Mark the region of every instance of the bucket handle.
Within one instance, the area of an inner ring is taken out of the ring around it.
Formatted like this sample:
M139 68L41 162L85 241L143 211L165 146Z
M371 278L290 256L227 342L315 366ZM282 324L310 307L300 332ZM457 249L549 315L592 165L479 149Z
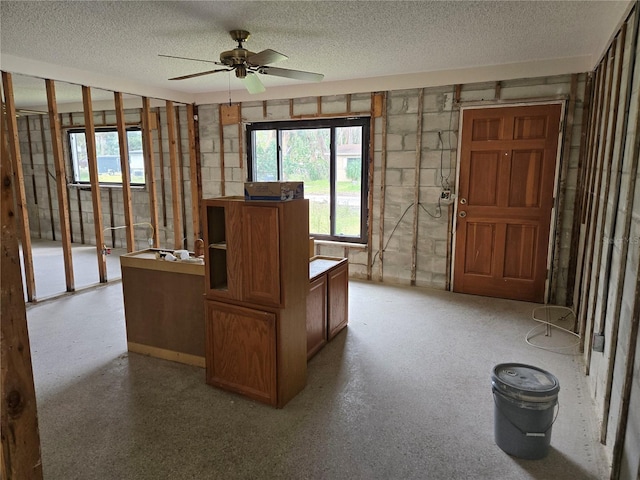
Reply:
M545 437L547 433L551 428L555 422L558 416L560 408L559 402L556 402L557 407L555 415L548 427L541 432L525 432L519 427L506 415L502 411L498 405L496 401L496 390L492 389L493 396L495 405L497 409L504 418L510 423L523 435L529 437Z

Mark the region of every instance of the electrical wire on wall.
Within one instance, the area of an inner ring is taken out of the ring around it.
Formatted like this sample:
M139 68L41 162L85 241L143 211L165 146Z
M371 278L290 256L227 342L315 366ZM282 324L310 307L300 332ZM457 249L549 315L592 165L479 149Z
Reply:
M445 148L442 131L438 131L438 147L440 150L440 186L443 191L451 191L450 179L452 172L450 158L448 167L446 168L447 172L445 176L444 154ZM385 252L389 243L398 227L411 208L416 204L412 202L404 211L394 227L382 250L375 253L372 260L372 267L375 263L376 259L381 252ZM419 207L432 218L437 219L442 218L442 198L439 194L435 209L435 213L431 213L422 202L417 203ZM451 153L451 139L453 115L453 95L449 119L448 137L449 145L447 151ZM455 95L455 86L452 94Z
M573 322L575 319L575 314L571 308L552 305L545 305L545 306L533 308L532 317L538 324L528 331L525 337L525 342L529 345L541 349L558 353L571 354L569 355L577 354L577 352L563 352L566 350L572 349L580 345L580 334L576 333L569 329L561 326L560 322L567 320ZM551 337L551 333L554 328L567 333L578 338L576 341L567 345L553 346L547 346L536 344L531 341L533 337L541 333L541 328L545 328L545 336ZM556 319L552 320L550 312L551 309L556 309L567 312L565 314ZM539 318L538 313L544 309L544 318Z

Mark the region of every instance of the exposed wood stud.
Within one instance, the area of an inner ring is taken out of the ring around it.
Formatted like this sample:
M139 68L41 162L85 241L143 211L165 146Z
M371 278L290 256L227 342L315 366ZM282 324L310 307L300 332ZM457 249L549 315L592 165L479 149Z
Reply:
M580 313L582 294L585 260L588 249L587 237L588 233L588 226L584 226L587 216L587 206L592 174L594 170L594 154L593 150L595 144L596 130L595 126L599 118L601 106L602 95L604 91L603 85L604 83L602 64L595 70L595 87L593 93L593 107L590 113L588 125L587 148L585 152L586 164L584 172L583 185L580 212L580 218L578 250L578 259L575 284L576 288L573 300L573 307L576 314L577 327L580 334L580 342L579 346L581 353L584 349L584 324L580 323Z
M38 238L42 238L41 225L39 213L38 200L38 195L36 181L35 176L33 154L31 132L31 127L32 123L30 118L28 116L27 121L27 136L29 157L31 170L31 174L32 186L34 198L34 203L36 211L36 218L37 224Z
M74 237L73 224L71 210L71 196L70 192L68 188L66 188L67 205L67 209L69 218L69 236L71 244L75 243L74 242ZM62 128L64 118L63 114L58 114L59 119L60 129L62 133ZM65 185L67 184L66 169L65 167Z
M78 207L78 212L80 227L81 244L85 244L84 229L84 225L82 207L81 194L80 189L75 189L76 191L76 195Z
M603 265L603 250L608 249L605 242L606 222L609 203L610 188L613 168L613 157L615 141L617 134L617 122L621 90L623 60L624 56L624 46L626 34L626 23L621 28L620 38L615 38L611 47L612 69L615 64L616 54L618 58L616 74L616 83L614 88L615 96L613 103L613 110L611 114L611 131L606 135L608 139L606 157L604 161L606 168L604 184L602 220L597 242L593 244L598 246L597 259L594 264L597 269L595 277L594 296L590 313L587 317L592 319L592 329L595 329L595 322L599 317L601 323L600 332L604 334L604 320L606 313L606 300L608 296L608 285L603 281L603 301L599 301L598 294L600 278L600 268L604 266L604 273L603 278L608 279L610 275L610 263ZM600 317L595 316L599 302L601 309ZM591 352L589 349L589 354L586 364L590 363ZM619 40L621 46L617 46ZM604 131L608 132L607 126ZM612 79L614 74L612 70Z
M604 58L607 63L611 62L611 68L607 67L608 78L605 104L603 112L604 122L602 129L602 141L596 159L597 171L597 183L594 190L593 208L590 221L590 236L589 240L590 248L589 257L586 266L587 275L584 277L587 283L585 287L585 298L587 299L581 312L584 316L588 329L587 334L584 339L586 343L586 351L585 374L589 376L590 368L591 350L595 319L589 319L589 298L595 305L597 298L600 262L594 264L595 250L601 251L601 246L595 243L599 222L601 191L605 171L604 167L607 143L612 144L611 140L608 136L611 105L611 96L613 85L615 54L615 40L610 50L612 56ZM595 296L591 295L592 287ZM592 278L594 271L596 279Z
M347 94L346 97L346 106L347 112L348 114L352 114L351 109L351 94Z
M590 192L592 192L592 180L595 176L599 131L596 127L599 123L604 97L606 74L606 65L600 64L596 71L596 83L597 87L594 93L594 107L591 113L587 157L587 167L585 171L585 180L581 211L582 216L581 220L582 224L580 238L578 271L576 280L577 290L574 294L574 308L580 336L579 345L580 352L584 352L586 328L585 318L582 314L583 310L582 299L586 298L583 294L583 289L585 284L586 262L590 246L588 240L591 223L587 223L590 216Z
M554 245L552 271L552 278L550 284L550 300L552 304L557 304L557 285L560 267L559 262L563 218L565 214L564 207L567 185L567 179L571 157L571 148L576 100L578 84L578 74L572 74L571 79L570 94L566 114L566 120L564 124L564 140L562 148L562 162L560 175L556 209L556 224Z
M318 96L316 100L317 104L317 113L318 115L322 115L322 97L320 96Z
M386 173L387 119L387 94L385 91L382 101L382 120L381 171L380 198L379 235L379 247L378 254L379 258L378 275L378 281L382 282L383 280L384 237L384 222L385 206L386 184Z
M578 253L580 241L581 196L583 184L588 128L588 120L590 116L592 87L593 78L591 74L587 74L583 96L583 109L581 123L581 136L578 160L577 173L577 177L573 213L573 220L570 245L570 254L567 275L567 292L566 305L571 306L573 302L576 279L578 258Z
M421 88L418 93L417 119L416 137L415 158L414 177L415 175L414 188L413 213L412 242L411 277L411 285L416 286L417 268L418 220L419 216L420 192L420 175L422 155L422 141L423 119L424 88Z
M151 126L151 116L150 101L148 97L142 97L143 108L142 112L143 144L143 152L145 160L145 169L149 194L150 219L153 229L153 247L160 248L159 235L158 214L157 209L157 199L155 173L155 166L153 148L153 142Z
M160 178L161 198L162 208L163 226L167 228L167 214L166 201L165 180L164 157L163 147L162 128L157 128L158 136L158 148L159 164ZM161 116L160 109L158 106L155 113L151 118L156 118L156 124L161 126Z
M112 188L107 189L108 195L109 208L110 216L110 228L109 228L111 235L111 248L115 248L116 236L115 238L116 233L113 227L115 227L113 196L112 192Z
M238 122L238 140L239 162L239 167L242 172L244 165L244 158L243 144L244 146L243 138L243 134L241 110L241 104L238 104L239 121Z
M455 86L455 93L453 102L455 105L459 105L461 100L461 98L462 84L458 84L456 85Z
M376 120L375 109L377 94L371 93L370 101L371 103L371 111L370 132L368 184L367 195L368 208L367 215L367 280L372 280L372 271L373 247L372 243L373 235L373 196L374 174L375 136L375 124Z
M45 181L47 192L48 201L49 217L51 228L52 240L55 241L56 239L55 227L53 209L53 202L51 192L51 185L50 176L51 174L49 170L48 154L45 131L44 126L44 116L40 114L40 124L41 140L43 151L43 158L45 170Z
M97 157L95 139L95 132L90 87L82 86L82 90L85 122L85 132L87 155L91 188L97 257L100 283L107 283L105 243L103 229L102 212L99 181L98 174Z
M176 134L177 140L178 162L180 177L180 196L182 208L182 239L180 248L187 248L187 225L186 204L186 200L184 176L184 155L182 143L182 131L180 115L180 106L175 106L176 118Z
M126 229L125 230L127 252L132 252L135 248L135 238L133 224L133 218L131 198L131 189L130 185L131 181L130 171L128 157L128 144L125 120L123 98L121 92L114 92L115 110L118 134L119 142L119 149L122 179L123 210ZM116 231L112 230L113 234Z
M263 113L263 117L265 120L268 116L267 109L267 102L265 99L262 103Z
M290 99L289 100L289 114L290 118L294 118L294 102L292 98Z
M177 157L176 144L175 113L174 107L172 101L166 101L166 108L169 151L170 169L172 208L173 221L172 226L174 239L173 244L174 248L178 249L183 248L182 244L181 223L181 207L180 203L181 197L180 192L179 169Z
M219 107L219 152L221 179L221 187L220 195L225 197L225 188L226 184L225 175L225 153L224 136L223 113L223 109L224 105L221 104Z
M301 114L290 117L290 119L297 120L309 119L326 118L342 118L356 116L363 116L370 115L369 111L364 112L355 112L335 113L313 114Z
M0 243L0 283L2 287L0 297L1 313L0 356L1 360L0 417L2 427L1 454L1 477L8 480L28 479L41 480L43 476L40 449L40 440L37 413L37 407L26 313L22 283L19 248L18 229L14 207L14 191L16 179L12 174L11 155L8 150L8 140L5 135L5 123L7 115L0 113L0 142L1 146L0 165L0 226L1 230ZM12 95L8 95L6 79L3 72L3 84L7 101L8 124L15 121L15 108ZM16 129L10 126L9 134Z
M591 211L591 206L593 198L593 190L596 170L595 165L600 139L600 132L597 127L600 123L602 113L602 106L605 94L605 84L607 76L608 61L598 66L596 73L598 82L598 86L592 118L589 146L588 166L586 171L587 177L583 196L582 219L582 224L586 223Z
M25 282L28 301L33 301L35 297L35 282L31 241L25 189L19 138L14 99L12 75L3 71L2 76L6 113L3 117L7 124L9 157L4 173L8 177L13 169L13 179L11 183L15 189L15 199L17 212L13 210L14 200L12 196L7 199L3 195L3 199L11 204L3 208L3 212L15 214L18 220L20 239L22 243L23 259L25 274ZM5 148L5 141L2 148Z
M196 150L197 143L196 140L196 132L198 131L197 108L194 104L187 104L187 125L188 135L189 157L190 188L191 198L191 212L193 233L194 249L195 251L195 241L202 237L200 222L200 205L202 198L202 189L200 165L198 161L199 156Z
M496 81L495 84L495 92L494 99L496 100L500 100L501 96L501 83L500 81Z

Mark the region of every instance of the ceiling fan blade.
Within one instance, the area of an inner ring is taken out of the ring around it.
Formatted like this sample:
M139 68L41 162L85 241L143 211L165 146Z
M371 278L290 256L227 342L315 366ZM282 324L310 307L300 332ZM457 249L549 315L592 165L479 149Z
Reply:
M193 78L197 77L211 74L223 71L228 71L232 69L215 69L217 70L212 70L208 71L185 75L171 78L168 80L181 80Z
M223 65L221 62L217 61L208 60L191 58L187 57L175 56L170 55L158 54L158 56L168 58L182 59L185 60L196 61L209 63L213 63L219 65Z
M267 49L262 51L247 58L247 62L252 65L260 66L278 62L289 59L286 55L282 54L271 49Z
M258 69L257 71L262 74L266 75L270 75L288 78L305 81L320 81L324 78L323 74L308 72L296 70L286 69L275 67L264 66Z
M252 73L247 73L246 77L242 80L247 90L251 94L255 94L264 92L266 90L262 82L256 74Z

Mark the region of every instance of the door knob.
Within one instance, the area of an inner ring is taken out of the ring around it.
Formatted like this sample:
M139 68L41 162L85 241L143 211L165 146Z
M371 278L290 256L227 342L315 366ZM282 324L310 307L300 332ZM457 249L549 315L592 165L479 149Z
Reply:
M467 214L466 211L462 211L460 212L459 213L459 217L463 218L466 217Z

